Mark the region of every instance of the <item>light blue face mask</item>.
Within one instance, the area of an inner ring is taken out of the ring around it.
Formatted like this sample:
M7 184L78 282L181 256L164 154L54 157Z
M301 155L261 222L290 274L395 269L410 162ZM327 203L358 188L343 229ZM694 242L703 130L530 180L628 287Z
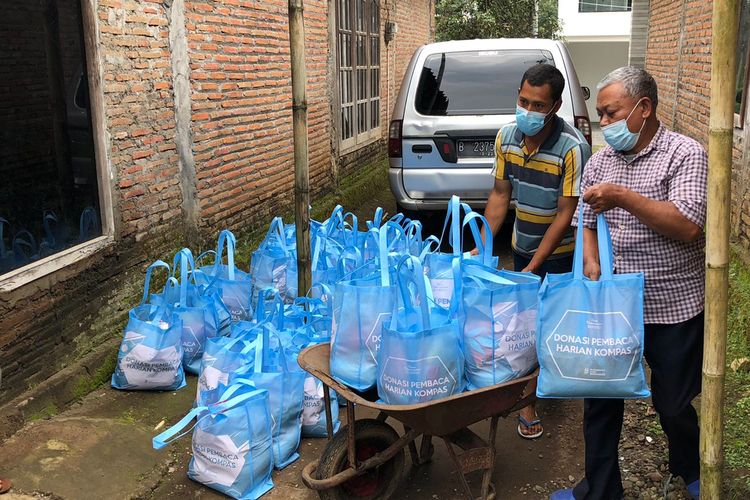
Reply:
M614 122L601 128L605 140L611 147L617 151L624 152L632 150L635 146L642 130L645 125L645 119L640 129L637 133L630 131L627 125L627 121L643 99L640 98L629 114L627 118Z
M527 136L533 136L540 132L546 123L548 117L552 112L552 110L546 114L527 110L517 105L516 112L516 124L523 134Z

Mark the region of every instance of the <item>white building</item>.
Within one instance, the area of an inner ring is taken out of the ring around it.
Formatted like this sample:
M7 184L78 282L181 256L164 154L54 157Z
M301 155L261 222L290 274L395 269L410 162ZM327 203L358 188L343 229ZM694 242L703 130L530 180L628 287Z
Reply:
M558 16L562 22L562 34L572 58L581 85L589 87L592 96L587 102L590 121L599 122L595 108L596 98L596 85L606 73L614 69L629 64L629 55L631 35L631 22L632 0L558 0Z

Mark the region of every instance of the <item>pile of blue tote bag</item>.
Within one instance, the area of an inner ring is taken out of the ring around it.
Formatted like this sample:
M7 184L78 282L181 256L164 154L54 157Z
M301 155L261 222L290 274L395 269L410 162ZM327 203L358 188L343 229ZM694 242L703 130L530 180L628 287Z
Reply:
M153 440L157 448L192 432L191 478L235 498L257 498L272 487L271 468L282 469L297 460L301 438L327 436L324 384L300 368L296 358L305 347L323 343L330 344L330 374L353 391L376 390L381 403L393 405L423 404L519 378L541 368L538 393L542 397L641 397L648 392L641 368L643 278L639 275L613 275L606 222L599 218L599 240L603 279L593 283L582 276L582 253L577 250L575 271L565 275L548 275L542 286L536 275L497 269L497 257L492 255L493 241L486 219L454 196L449 203L441 237L423 237L421 222L398 215L386 219L379 208L361 229L356 216L338 205L324 222L311 221L312 288L301 295L297 289L295 226L275 218L246 268L236 262L237 238L227 229L219 234L216 248L194 258L189 248L178 251L171 266L159 260L147 268L141 303L131 310L112 380L114 388L130 390L175 390L185 386L185 373L198 375L195 403L185 418ZM331 392L331 425L335 433L340 425L336 393ZM164 269L164 281L158 292L151 292L152 272ZM470 253L464 234L472 234L478 252ZM192 430L183 430L195 419Z

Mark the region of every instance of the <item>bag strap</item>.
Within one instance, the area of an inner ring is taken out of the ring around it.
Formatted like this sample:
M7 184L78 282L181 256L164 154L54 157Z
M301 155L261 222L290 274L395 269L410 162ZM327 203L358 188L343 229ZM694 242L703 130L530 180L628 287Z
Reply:
M423 242L421 251L419 257L422 262L428 254L434 253L440 249L440 241L435 235L430 235Z
M611 280L613 276L613 265L611 237L604 213L597 214L597 243L599 255L601 275L600 280ZM576 233L576 240L573 263L573 271L574 279L583 280L583 274L584 234L583 217L583 201L580 205L578 217L578 225Z
M462 276L473 278L487 282L504 285L514 285L517 284L513 281L500 275L499 271L492 268L489 268L482 263L471 260L465 260L461 262L462 268Z
M174 425L158 435L152 438L152 445L154 449L162 449L173 442L190 433L201 420L208 417L218 417L223 413L248 401L260 397L269 391L262 389L256 389L228 399L227 393L232 389L230 396L240 388L248 386L240 384L235 384L222 394L222 400L217 403L206 406L199 406L191 410L179 421ZM195 418L198 417L195 424L186 431L178 433L183 429Z
M421 247L422 243L422 229L423 227L421 222L417 220L411 220L404 228L405 237L408 245L416 243Z
M86 207L81 214L79 222L79 242L82 242L88 239L89 234L89 230L99 232L99 226L97 213L93 207Z
M462 253L462 238L461 232L462 210L468 214L472 211L467 204L460 202L459 196L453 195L450 200L440 239L441 244L446 233L450 222L449 242L452 252L455 257L460 257Z
M410 255L405 255L400 261L397 268L397 280L404 307L407 312L417 312L415 304L418 300L420 309L417 315L420 319L420 329L430 329L430 312L429 303L434 301L431 288L429 284L428 278L424 272L421 262L415 257ZM416 297L412 300L409 284L415 284Z
M379 227L382 225L383 211L383 207L376 207L372 221L367 221L367 228L370 229L373 227Z
M144 284L144 289L140 305L147 303L150 286L151 275L153 270L160 268L165 268L169 276L170 270L169 265L164 262L160 260L155 261L155 262L148 266L146 273Z
M37 245L34 236L27 230L23 229L14 235L12 246L14 252L17 258L29 258L33 257L37 250ZM25 246L29 255L25 254L23 249Z
M233 233L226 229L220 232L217 248L215 264L215 274L218 274L220 266L223 260L223 254L224 248L226 248L227 256L228 280L235 280L235 266L234 255L236 243L236 239Z
M469 225L478 250L484 265L488 267L492 267L493 236L486 218L482 215L472 211L465 216L463 222L462 229ZM483 239L477 223L477 219L482 222L485 233L485 239Z
M56 243L56 239L53 232L52 223L56 227L58 224L58 219L54 211L50 210L45 210L43 214L43 226L46 236L46 242L47 246L51 248L55 247Z
M205 415L198 419L194 425L190 427L187 431L180 433L179 432L186 427L194 419L204 412L207 412L208 408L205 406L199 406L190 410L185 416L172 426L156 436L152 438L152 447L157 450L162 449L173 442L190 433L200 420L209 416L209 413L205 413Z

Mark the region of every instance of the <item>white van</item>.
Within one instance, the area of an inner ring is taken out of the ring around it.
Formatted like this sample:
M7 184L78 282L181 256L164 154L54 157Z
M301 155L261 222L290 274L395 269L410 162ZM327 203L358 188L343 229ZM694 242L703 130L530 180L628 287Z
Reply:
M568 52L562 42L542 39L480 39L429 44L417 49L406 71L394 109L389 128L390 185L400 211L419 217L418 211L443 210L451 195L455 194L475 208L483 208L493 184L494 141L499 128L514 120L519 85L523 74L530 66L540 63L552 64L562 72L566 82L558 115L580 130L591 144L591 129L585 102L589 95L589 89L581 87Z

